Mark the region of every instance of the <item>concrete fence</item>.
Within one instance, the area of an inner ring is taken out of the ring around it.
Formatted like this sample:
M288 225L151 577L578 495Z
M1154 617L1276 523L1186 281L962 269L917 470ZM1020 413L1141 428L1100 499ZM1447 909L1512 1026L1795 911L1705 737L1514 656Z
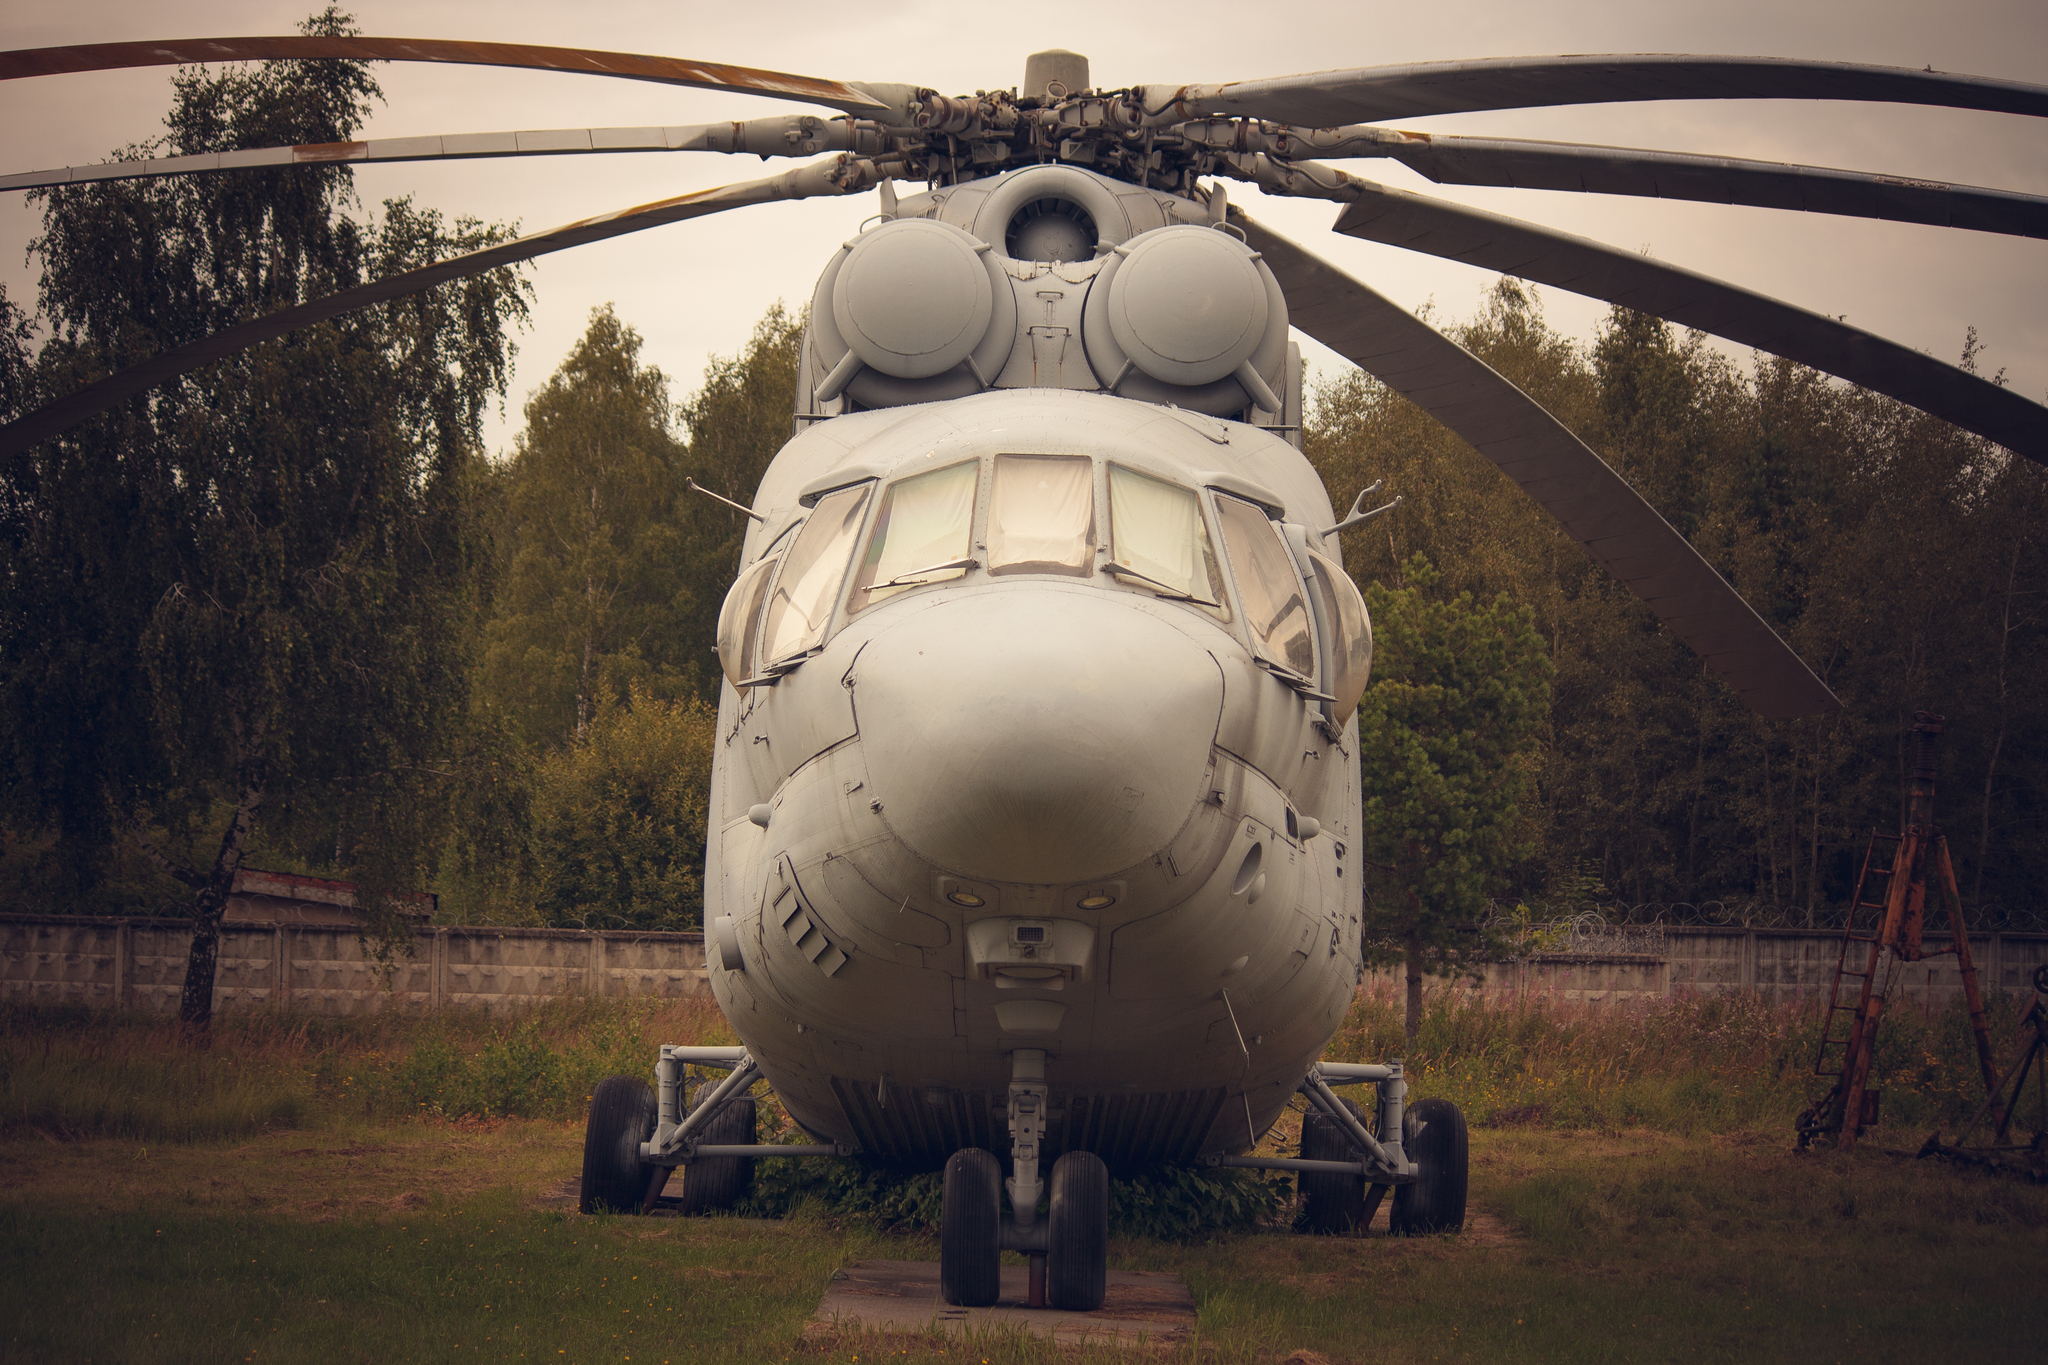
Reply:
M432 926L415 931L415 956L395 960L387 974L346 925L225 924L215 994L217 1011L272 1006L331 1016L447 1006L506 1009L553 997L582 995L680 997L708 994L702 934ZM1682 991L1709 993L1753 991L1774 1003L1791 1003L1827 994L1840 952L1841 936L1823 930L1666 929L1663 953L1539 954L1486 967L1488 988L1593 1004L1660 998ZM185 969L191 927L183 920L0 915L0 1000L82 1004L168 1014L176 1011ZM1971 951L1984 991L2027 992L2037 967L2048 964L2048 934L1985 934L1971 936ZM1960 996L1960 975L1952 956L1908 966L1897 998L1942 1005Z
M364 1014L384 1009L511 1008L549 998L578 995L679 997L708 994L702 934L460 927L433 927L414 930L414 955L383 966L366 950L353 926L296 924L224 924L214 995L216 1011L278 1006L321 1015ZM0 915L0 999L176 1013L190 945L190 922L173 919Z
M1828 995L1844 944L1839 931L1685 927L1664 929L1661 953L1543 953L1485 966L1486 989L1592 1003L1613 1003L1685 993L1755 992L1770 1003L1794 1003ZM2030 993L2035 969L2048 964L2048 934L1971 934L1971 954L1983 992ZM1906 966L1892 997L1940 1007L1962 996L1961 975L1955 956L1940 956ZM1947 935L1928 935L1927 948L1943 949L1952 941ZM1852 966L1861 969L1868 945L1854 945Z

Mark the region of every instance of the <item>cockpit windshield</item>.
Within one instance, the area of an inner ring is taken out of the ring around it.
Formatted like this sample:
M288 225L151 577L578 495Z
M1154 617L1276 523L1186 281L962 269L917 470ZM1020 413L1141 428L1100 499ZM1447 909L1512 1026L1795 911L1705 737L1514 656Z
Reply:
M1230 617L1222 577L1195 492L1114 464L1108 468L1111 545L1109 572L1165 596L1192 601L1226 620Z
M967 461L898 481L884 493L866 552L858 566L849 609L851 613L914 587L961 577L973 563L969 556L979 462Z
M990 573L1065 573L1083 577L1091 573L1095 541L1093 500L1093 461L1085 456L1000 455L995 458L987 537Z
M1282 540L1265 513L1254 504L1218 493L1216 501L1225 547L1255 644L1264 658L1307 679L1315 676L1315 657L1302 581Z
M872 484L863 484L821 496L788 552L769 601L765 620L763 662L771 664L805 652L822 642L846 568L854 536L858 533Z

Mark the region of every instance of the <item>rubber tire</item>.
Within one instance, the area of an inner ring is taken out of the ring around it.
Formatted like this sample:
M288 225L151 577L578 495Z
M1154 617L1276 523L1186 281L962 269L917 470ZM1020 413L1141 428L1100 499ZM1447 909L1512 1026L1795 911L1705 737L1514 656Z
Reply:
M587 1123L578 1208L585 1215L603 1211L638 1214L656 1168L641 1161L638 1145L652 1137L658 1117L658 1103L654 1092L642 1079L617 1075L601 1082L593 1094Z
M1349 1177L1331 1173L1301 1172L1296 1185L1304 1201L1302 1231L1322 1235L1346 1235L1365 1230L1367 1182L1361 1177ZM1299 1151L1302 1160L1357 1161L1363 1158L1347 1133L1332 1119L1316 1109L1304 1114ZM1358 1104L1345 1098L1339 1102L1364 1123L1366 1117Z
M1092 1313L1103 1305L1106 1296L1109 1196L1109 1177L1105 1163L1093 1152L1071 1151L1055 1161L1050 1178L1046 1280L1046 1303L1055 1310Z
M1416 1182L1395 1187L1391 1224L1394 1233L1410 1236L1460 1232L1464 1227L1467 1205L1469 1153L1467 1126L1455 1103L1441 1099L1424 1099L1405 1109L1403 1124L1403 1146L1407 1157L1419 1167Z
M940 1263L941 1296L947 1304L966 1307L992 1306L1000 1296L1001 1168L995 1156L982 1148L955 1151L945 1167L942 1197Z
M754 1160L740 1157L712 1157L685 1163L679 1209L681 1216L693 1216L729 1210L752 1189ZM752 1144L757 1141L757 1103L752 1096L744 1096L728 1104L700 1133L697 1140L707 1145L731 1145ZM699 1086L698 1099L707 1097L716 1083L708 1081Z

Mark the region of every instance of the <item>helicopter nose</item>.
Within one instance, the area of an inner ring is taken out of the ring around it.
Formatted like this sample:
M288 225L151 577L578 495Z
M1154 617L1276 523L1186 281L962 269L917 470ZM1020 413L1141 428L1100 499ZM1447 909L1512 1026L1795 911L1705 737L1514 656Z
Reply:
M1100 878L1148 859L1173 839L1199 798L1223 700L1222 675L1214 659L1187 634L1113 596L1019 587L958 598L918 611L865 646L855 667L854 702L869 778L896 835L928 862L962 876L994 882L1057 884Z

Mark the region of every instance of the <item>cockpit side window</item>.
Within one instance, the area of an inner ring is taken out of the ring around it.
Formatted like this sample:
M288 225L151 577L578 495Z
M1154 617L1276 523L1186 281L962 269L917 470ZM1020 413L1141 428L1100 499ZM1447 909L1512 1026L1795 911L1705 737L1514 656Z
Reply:
M1373 652L1373 639L1365 603L1355 584L1343 568L1332 560L1311 550L1309 558L1322 600L1325 625L1327 664L1326 690L1335 699L1330 705L1330 718L1338 727L1346 723L1354 712L1369 679Z
M772 664L806 652L823 640L873 485L862 484L820 497L787 554L768 601L763 633L762 663Z
M1225 549L1256 649L1268 661L1307 679L1315 676L1315 656L1303 584L1277 528L1260 508L1249 502L1219 493L1216 501Z
M750 675L761 618L760 607L768 584L781 558L778 553L762 558L742 573L728 593L721 610L717 632L717 651L726 678L737 690Z
M895 482L884 491L866 551L858 565L848 611L853 612L915 587L961 577L974 564L969 555L980 462L967 461Z
M995 458L987 537L990 573L1039 573L1087 576L1092 572L1095 541L1093 498L1093 462L1086 456L1000 455Z
M1108 469L1111 557L1107 572L1166 597L1191 601L1225 620L1231 619L1221 572L1196 493L1189 489L1113 464Z

